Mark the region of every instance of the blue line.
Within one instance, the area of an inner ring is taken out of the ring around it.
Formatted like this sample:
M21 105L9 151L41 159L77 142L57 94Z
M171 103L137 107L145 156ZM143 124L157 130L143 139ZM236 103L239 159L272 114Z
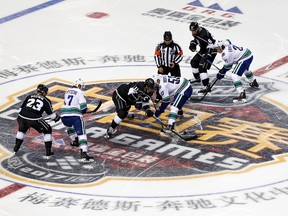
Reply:
M36 11L53 5L61 2L65 0L52 0L47 2L46 2L42 4L38 5L35 6L21 11L10 15L2 18L0 20L0 24L7 22L20 17Z

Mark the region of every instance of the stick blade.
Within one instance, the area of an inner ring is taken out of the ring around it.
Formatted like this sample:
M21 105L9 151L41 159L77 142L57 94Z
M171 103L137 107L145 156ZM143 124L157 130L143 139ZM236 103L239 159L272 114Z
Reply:
M194 140L198 138L198 135L194 135L190 134L192 135L181 135L181 138L186 141L189 141Z
M94 113L100 108L102 104L102 100L99 100L99 102L97 106L97 107L94 108L94 110L88 111L85 113Z

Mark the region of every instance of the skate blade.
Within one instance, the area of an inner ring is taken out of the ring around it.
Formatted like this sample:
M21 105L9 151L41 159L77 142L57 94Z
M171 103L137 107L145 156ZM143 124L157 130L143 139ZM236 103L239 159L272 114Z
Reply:
M204 96L206 94L206 95L211 95L211 92L206 93L208 94L200 92L197 92L197 95L200 96Z
M233 100L233 103L237 104L246 103L247 101L247 99L242 99L241 101L237 100Z
M94 159L89 159L83 158L82 157L81 162L86 163L91 163L95 161Z

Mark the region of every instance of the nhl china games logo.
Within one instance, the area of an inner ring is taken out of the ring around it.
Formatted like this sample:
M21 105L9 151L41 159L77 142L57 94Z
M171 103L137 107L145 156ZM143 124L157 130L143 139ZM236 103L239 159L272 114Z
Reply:
M193 93L190 101L186 103L183 109L184 115L177 123L176 130L180 133L197 133L198 139L186 142L178 137L166 138L159 136L161 126L152 118L147 118L144 112L131 109L135 114L135 118L124 120L112 138L108 140L103 137L115 114L115 109L111 98L113 91L123 82L100 83L86 84L85 91L89 109L95 107L95 101L101 99L103 104L97 113L84 115L89 146L89 153L95 158L95 162L88 164L83 164L80 160L79 149L69 145L69 139L61 122L51 122L53 129L53 148L56 156L49 160L43 159L44 149L43 136L32 130L27 134L27 138L17 155L4 159L0 165L7 171L21 177L49 183L76 185L94 182L114 177L137 178L167 178L174 177L189 178L237 172L243 172L249 169L280 160L282 156L287 153L288 149L285 144L288 140L285 124L288 115L263 95L274 90L268 83L261 85L261 89L257 90L247 89L248 103L235 106L230 100L233 96L231 83L225 80L213 87L213 94L200 102L196 100L198 96ZM2 145L11 152L15 141L14 136L17 131L17 125L15 120L17 116L17 111L25 97L34 91L34 87L16 95L19 102L10 104L0 112L2 119L0 124L1 130L10 135ZM62 80L54 79L46 82L49 88L49 97L53 104L54 109L58 112L62 104L64 92L71 85ZM160 118L165 122L168 115L168 109ZM194 93L201 86L194 86Z

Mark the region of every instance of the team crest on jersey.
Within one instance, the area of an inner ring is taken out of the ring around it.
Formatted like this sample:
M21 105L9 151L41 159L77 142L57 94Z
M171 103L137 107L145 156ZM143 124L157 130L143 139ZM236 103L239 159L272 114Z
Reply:
M183 108L184 115L176 124L176 133L194 133L198 134L198 139L186 142L175 135L169 138L159 136L161 126L152 118L147 118L144 112L137 110L132 107L130 111L134 113L134 118L128 118L123 121L112 138L107 140L103 137L115 114L115 109L111 97L113 92L122 82L98 83L85 84L85 92L89 109L94 109L99 98L103 102L101 108L95 113L85 115L86 131L88 139L90 155L95 158L95 162L86 164L81 162L79 149L69 145L70 141L61 122L56 123L51 122L53 129L53 149L56 155L49 160L43 158L45 151L43 136L33 130L29 131L23 145L17 154L4 159L1 164L2 168L16 176L48 183L76 185L96 182L117 177L130 179L131 178L189 178L229 173L236 173L248 171L253 168L274 163L287 153L288 131L286 127L287 114L264 95L274 90L270 83L260 83L262 89L253 89L245 85L247 98L247 104L233 104L232 99L236 94L231 81L223 79L214 86L211 94L201 101L195 93L201 86L193 86L193 95ZM12 152L18 125L15 120L17 116L17 111L25 97L33 92L33 88L22 92L17 95L18 102L12 102L0 112L1 118L0 127L4 134L11 134L1 141L3 146ZM53 104L54 109L58 112L62 104L64 93L71 85L62 80L54 79L46 83L49 88L49 97ZM160 118L167 123L168 109Z

